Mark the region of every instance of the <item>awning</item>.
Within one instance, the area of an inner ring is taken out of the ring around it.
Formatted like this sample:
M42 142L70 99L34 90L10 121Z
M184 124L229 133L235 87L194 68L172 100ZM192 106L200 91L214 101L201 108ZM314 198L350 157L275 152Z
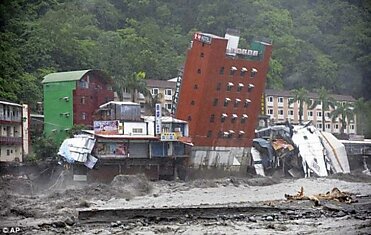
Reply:
M246 72L247 70L247 68L243 67L241 70L242 72Z
M243 131L239 131L240 136L241 135L245 134L245 132Z
M225 118L226 117L227 117L229 116L225 113L224 112L221 116Z
M251 71L252 72L256 73L257 71L257 69L256 68L252 68Z
M241 100L237 98L235 99L236 103L242 102L241 101Z
M234 66L232 66L231 69L232 71L236 71L238 69Z
M247 114L243 114L242 117L243 118L245 119L249 117L248 116Z
M234 118L237 118L239 116L236 114L232 114L233 119Z
M251 103L251 100L249 99L245 99L246 104L247 103Z
M244 87L244 84L240 83L237 85L240 87Z
M250 88L256 87L254 85L250 83L248 86Z
M234 85L231 81L230 83L229 81L228 86L234 86Z
M231 101L231 99L229 98L225 98L226 103L227 102Z
M232 130L229 130L230 135L231 134L236 133Z

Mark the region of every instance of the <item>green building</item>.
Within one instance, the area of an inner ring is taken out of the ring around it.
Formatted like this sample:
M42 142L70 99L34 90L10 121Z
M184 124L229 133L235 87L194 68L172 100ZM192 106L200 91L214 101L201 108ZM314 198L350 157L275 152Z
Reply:
M43 82L42 80L44 91L44 132L47 136L51 136L58 142L62 142L68 135L68 131L75 125L85 125L88 129L92 127L94 119L94 113L99 107L101 105L114 99L114 94L112 90L112 79L101 70L81 70L79 71L73 71L52 73L45 76Z

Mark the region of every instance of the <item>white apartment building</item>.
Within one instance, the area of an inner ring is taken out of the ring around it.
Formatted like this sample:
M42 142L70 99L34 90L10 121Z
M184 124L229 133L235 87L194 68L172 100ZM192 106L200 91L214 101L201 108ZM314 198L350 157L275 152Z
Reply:
M0 101L0 162L23 162L23 155L28 153L28 140L29 142L28 133L28 109L27 105L22 105L14 103L4 101Z
M293 95L290 91L267 89L265 91L265 110L266 114L270 116L271 120L276 123L281 122L288 120L293 123L299 123L299 106L297 102L290 104L290 99L293 99ZM330 116L330 114L333 109L323 112L321 105L317 105L314 109L309 109L308 105L304 104L303 108L303 112L302 121L304 122L311 121L318 129L322 129L325 124L325 131L335 133L340 133L341 125L339 118L336 118L334 122ZM353 120L347 120L347 126L344 132L348 134L356 134L356 117L354 116ZM352 103L356 101L352 96L340 95L331 94L330 96L334 98L335 101ZM309 91L308 96L312 101L318 99L318 95ZM322 123L322 115L325 115L325 123Z

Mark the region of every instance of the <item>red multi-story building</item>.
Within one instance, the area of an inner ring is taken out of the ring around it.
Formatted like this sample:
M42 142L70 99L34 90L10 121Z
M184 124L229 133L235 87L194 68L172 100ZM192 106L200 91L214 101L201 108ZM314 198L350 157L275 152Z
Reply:
M190 135L195 146L204 147L221 147L225 150L234 147L250 147L261 110L261 101L265 86L265 82L272 50L271 42L263 41L253 41L249 49L238 48L239 32L235 30L228 30L224 38L215 35L204 33L195 33L191 47L188 51L181 83L178 101L176 105L176 117L188 121Z

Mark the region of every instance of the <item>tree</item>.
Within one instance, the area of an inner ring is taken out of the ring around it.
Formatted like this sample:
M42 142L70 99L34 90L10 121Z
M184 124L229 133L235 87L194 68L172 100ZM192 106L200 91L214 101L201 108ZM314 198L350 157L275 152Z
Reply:
M148 98L145 104L145 111L146 115L155 115L155 107L157 103L161 103L161 99L162 100L164 96L163 93L159 93L154 95L149 94L149 100ZM163 116L169 116L170 114L170 112L164 107L161 108Z
M145 73L143 72L134 72L132 75L123 80L121 84L119 84L119 87L122 89L126 88L130 93L131 95L131 100L132 102L136 102L136 99L138 92L143 94L144 96L148 96L149 92L145 81Z
M370 119L367 117L368 107L369 106L371 105L370 102L366 102L362 97L358 99L357 99L354 104L354 112L356 115L357 130L358 130L361 135L364 135L367 127L367 122L370 122Z
M302 119L304 107L304 104L310 105L311 103L310 99L308 97L308 90L304 89L306 88L301 88L299 89L295 89L291 90L291 93L295 96L289 102L289 104L291 104L295 102L298 102L299 106L299 124L302 124Z
M310 109L314 109L317 105L321 105L322 113L322 130L325 131L325 111L328 111L330 107L334 109L334 105L335 101L333 97L330 97L328 91L323 86L319 89L316 89L316 91L318 95L318 99L314 100L313 104L310 107Z
M352 105L350 103L346 102L336 102L335 104L335 108L330 114L332 118L332 121L335 122L336 118L340 118L339 119L341 123L340 135L343 136L345 135L344 130L345 130L347 126L347 122L348 122L354 118L354 109Z

